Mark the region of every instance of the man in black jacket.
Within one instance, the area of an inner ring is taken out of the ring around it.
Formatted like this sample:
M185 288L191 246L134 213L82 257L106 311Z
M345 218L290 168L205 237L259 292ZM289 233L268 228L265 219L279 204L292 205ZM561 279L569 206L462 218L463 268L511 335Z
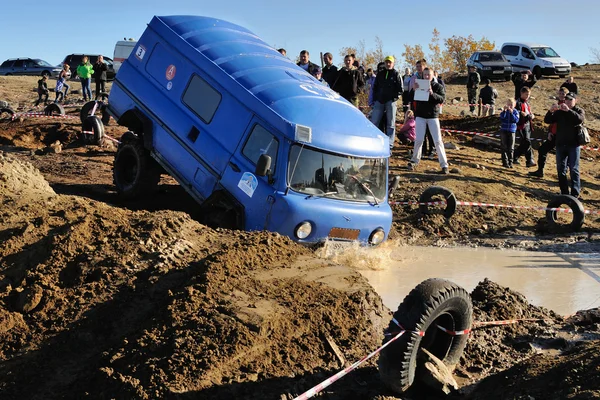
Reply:
M95 100L98 100L102 93L104 93L106 89L105 88L107 77L107 64L104 63L103 56L99 55L97 60L93 67L94 72L93 73L93 77L96 83Z
M326 52L323 56L324 61L325 65L322 69L322 77L329 85L331 87L335 81L337 76L338 68L334 65L332 60L333 58L331 52Z
M566 173L568 167L570 172L571 182L570 194L579 199L581 187L579 170L580 150L578 142L578 130L585 120L585 114L584 110L577 106L577 95L573 93L568 93L565 98L565 102L559 106L554 103L544 118L544 122L549 124L556 123L556 160L559 183L561 194L569 194L569 186Z
M574 80L573 76L571 76L561 85L561 89L563 87L567 88L569 92L573 93L578 94L578 87Z
M515 87L515 93L514 98L518 101L521 95L521 89L524 87L532 88L536 84L537 80L530 70L527 70L520 73L514 73L512 79L513 83Z
M416 133L416 138L414 148L413 157L408 165L409 170L415 170L421 158L421 153L427 126L433 137L441 168L441 174L448 174L448 164L442 139L439 118L440 105L445 101L445 90L443 86L433 80L433 76L432 71L428 68L423 69L423 79L430 81L430 86L428 91L429 97L427 101L415 101L416 105L415 113ZM417 81L414 82L415 93L419 88L419 85Z
M385 110L386 118L386 133L390 140L389 144L391 150L394 146L396 115L397 105L396 103L402 94L403 86L402 78L396 69L394 69L394 62L395 60L393 56L387 56L385 59L385 69L377 74L373 86L373 94L374 106L371 118L371 122L378 127Z
M310 61L310 56L308 51L306 50L302 50L299 57L300 61L296 64L300 67L306 71L310 74L314 76L314 69L318 66Z
M365 85L363 75L353 66L354 58L352 55L346 55L344 59L345 66L340 69L332 87L332 89L340 94L344 98L357 107L358 107L358 95L363 89Z
M495 112L495 101L499 96L497 90L491 86L489 78L483 78L482 82L485 86L481 89L479 94L480 108L480 115L487 116L487 115L492 116Z

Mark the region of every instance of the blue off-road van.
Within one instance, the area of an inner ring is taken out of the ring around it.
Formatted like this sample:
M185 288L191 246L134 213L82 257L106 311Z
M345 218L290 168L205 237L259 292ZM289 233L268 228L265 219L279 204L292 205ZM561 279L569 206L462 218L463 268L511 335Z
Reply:
M120 125L128 127L116 154L114 164L114 180L118 194L130 198L147 195L158 183L161 172L172 176L198 201L203 222L229 228L276 231L302 243L316 243L329 239L378 244L385 240L391 227L392 215L388 201L388 139L357 109L245 28L218 19L196 16L167 16L153 18L129 57L122 65L110 92L107 111Z

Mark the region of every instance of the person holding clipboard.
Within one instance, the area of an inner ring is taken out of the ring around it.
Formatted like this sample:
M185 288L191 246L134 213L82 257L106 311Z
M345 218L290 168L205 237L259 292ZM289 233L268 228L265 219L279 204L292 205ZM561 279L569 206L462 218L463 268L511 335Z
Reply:
M422 148L425 137L427 127L433 137L435 148L437 152L442 174L449 174L448 165L442 138L439 120L440 105L445 101L445 90L443 86L433 80L433 73L428 67L423 70L423 79L416 79L414 82L414 99L416 106L415 111L416 135L413 156L408 165L408 170L415 170L420 161L422 153Z

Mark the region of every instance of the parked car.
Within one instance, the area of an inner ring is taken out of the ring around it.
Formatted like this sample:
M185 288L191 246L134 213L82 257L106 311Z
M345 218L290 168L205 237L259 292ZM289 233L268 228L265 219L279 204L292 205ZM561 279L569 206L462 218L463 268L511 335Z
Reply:
M565 59L561 57L549 46L540 44L528 43L504 43L501 48L501 51L513 67L514 71L530 70L538 79L544 75L546 76L557 75L562 78L571 73L571 64Z
M57 77L61 70L60 68L52 65L45 61L40 59L24 58L15 58L4 61L0 66L0 75L6 76L11 75L30 75L39 76L44 75L53 77Z
M75 54L71 54L65 57L61 64L61 68L63 64L69 64L71 73L73 78L77 77L76 71L77 67L81 64L83 56L87 55L90 63L93 64L97 61L99 55ZM104 62L108 66L107 75L107 80L109 81L113 80L116 74L114 70L113 61L112 59L106 56L103 56Z
M486 77L492 80L504 80L509 81L511 77L513 70L511 65L503 55L501 52L495 51L480 51L473 53L466 63L468 67L474 66L482 78Z
M301 243L311 244L332 240L378 245L386 239L391 227L392 215L388 200L388 179L389 139L356 108L245 28L218 19L195 16L167 16L153 18L129 57L122 65L109 94L107 112L120 124L130 130L122 136L114 161L113 176L118 195L131 199L150 195L156 188L162 172L173 176L200 205L198 211L202 222L234 229L267 230L281 233ZM98 126L98 116L88 116L94 123Z
M131 38L128 40L119 41L115 44L114 55L113 53L114 71L116 75L121 65L129 56L137 43L138 42Z

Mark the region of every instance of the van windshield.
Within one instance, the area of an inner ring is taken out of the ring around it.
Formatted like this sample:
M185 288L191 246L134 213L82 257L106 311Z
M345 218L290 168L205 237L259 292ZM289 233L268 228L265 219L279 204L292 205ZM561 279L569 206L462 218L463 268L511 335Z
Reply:
M292 190L309 195L335 198L344 200L379 203L385 198L387 187L387 158L360 158L324 152L301 145L293 145L290 153L288 169L288 183Z
M544 58L555 58L560 57L552 48L548 47L531 47L532 51L539 57Z

